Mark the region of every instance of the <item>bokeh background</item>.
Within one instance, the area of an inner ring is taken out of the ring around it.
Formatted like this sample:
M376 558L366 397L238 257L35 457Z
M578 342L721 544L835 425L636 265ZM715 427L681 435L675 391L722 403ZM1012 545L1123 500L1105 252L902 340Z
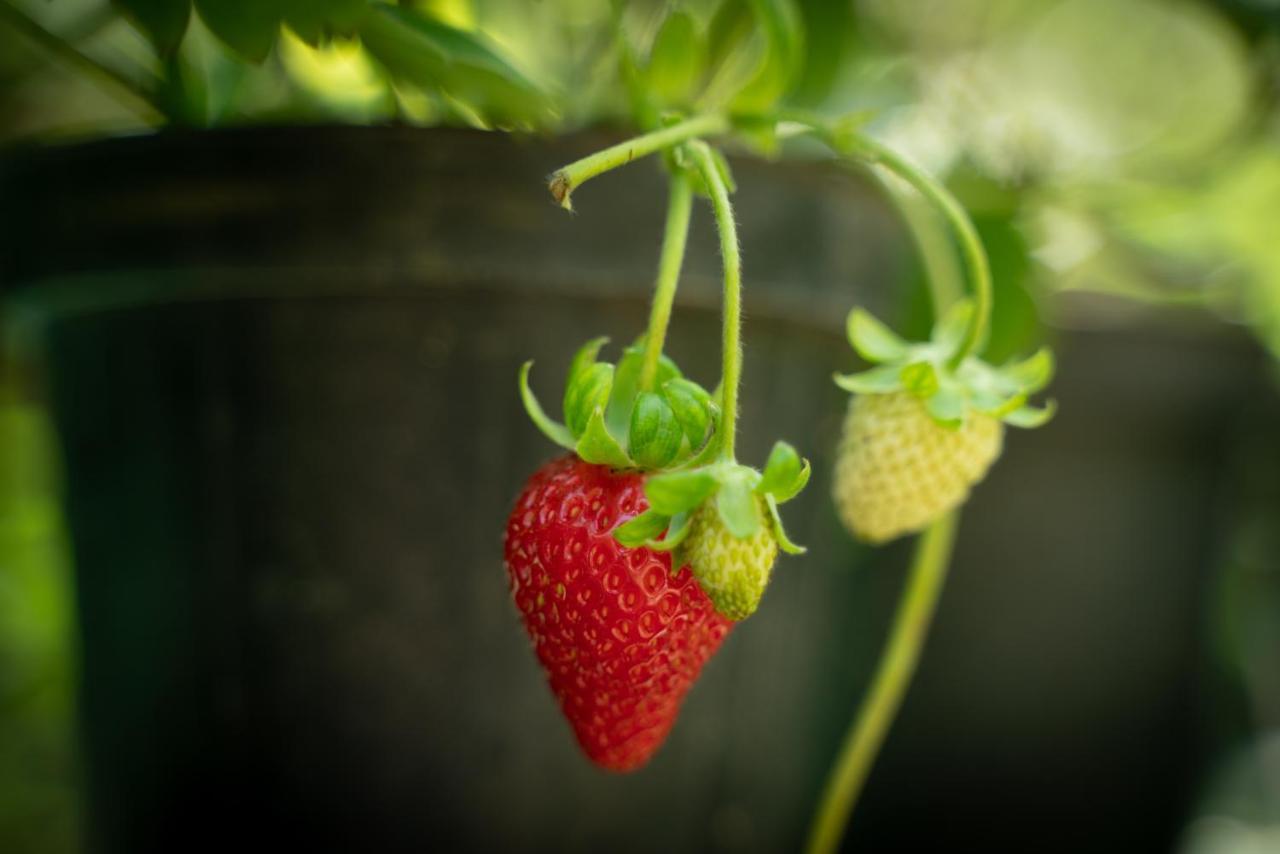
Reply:
M874 133L944 178L972 212L992 256L999 301L990 353L997 360L1053 341L1063 361L1062 417L1043 439L1011 437L1011 452L971 510L975 518L920 681L854 825L853 850L938 840L944 834L1052 851L1078 817L1095 850L1175 850L1192 854L1280 851L1280 162L1280 4L1272 0L803 0L806 57L791 102L824 113L864 112ZM259 63L245 60L197 10L176 53L164 58L114 5L92 0L0 0L0 224L0 547L0 852L75 852L85 843L85 768L76 702L83 638L76 615L75 564L64 508L66 475L41 337L36 277L112 255L74 241L60 261L55 240L76 230L58 214L85 202L72 181L41 185L56 172L40 153L166 129L197 139L203 129L312 128L325 152L342 150L350 125L391 126L401 141L439 125L487 129L481 108L379 73L379 61L351 39L314 47L286 27ZM769 227L788 228L784 216L762 217L746 268L777 285L755 304L767 340L797 318L842 314L856 296L918 334L928 326L926 281L957 277L947 247L911 241L898 223L930 216L864 179L838 189L859 201L812 221L853 223L870 246L790 264L779 260L787 246L808 247L801 222L811 205L762 178L743 182L743 221L752 222L749 203L792 213L792 239L764 249ZM634 107L619 74L614 19L620 14L626 38L643 46L667 4L480 0L412 4L451 26L485 34L552 97L553 107L517 132L547 147L559 136L626 128ZM838 585L866 632L851 640L857 651L834 676L847 683L820 716L814 743L831 742L865 682L905 553L876 555L847 543L827 562L847 564ZM1050 760L1042 775L1064 779L1035 792L1094 793L1109 804L1019 802L1010 795L1028 784L1021 752ZM709 811L706 848L763 851L740 810ZM639 225L653 233L626 263L641 270L655 247L661 201L654 172L638 172L625 186L652 202ZM786 150L797 186L819 199L835 190L802 144ZM715 256L705 230L687 299L694 314L714 290ZM1079 743L1082 757L1112 749L1122 778L1154 781L1150 799L1107 784L1107 765L1067 760ZM63 160L76 180L101 190L113 150ZM332 232L299 226L288 263L310 252L321 268L338 250L304 242ZM576 307L578 324L626 332L625 312ZM352 229L361 241L384 247L406 239L391 226ZM977 568L1021 547L1035 550L1007 571L979 577ZM302 196L319 174L302 169L270 188ZM804 780L779 834L793 838L812 780ZM1002 810L962 795L975 786L1001 800L1010 831L991 831ZM354 182L335 177L360 216L375 217ZM578 206L613 209L608 190L592 186ZM277 320L299 337L324 324L301 316ZM555 217L556 211L503 207L505 217ZM699 356L699 321L676 344ZM836 536L825 516L809 526L821 543ZM178 180L167 215L187 217ZM354 167L361 180L389 188L395 181ZM269 246L236 260L272 265ZM518 222L497 233L536 234L539 226ZM177 256L157 239L153 258L172 264ZM494 475L495 502L515 486ZM694 14L709 17L716 3L688 3ZM830 429L814 432L818 460ZM425 340L459 334L445 323ZM627 217L601 228L626 232ZM865 281L832 281L842 271Z

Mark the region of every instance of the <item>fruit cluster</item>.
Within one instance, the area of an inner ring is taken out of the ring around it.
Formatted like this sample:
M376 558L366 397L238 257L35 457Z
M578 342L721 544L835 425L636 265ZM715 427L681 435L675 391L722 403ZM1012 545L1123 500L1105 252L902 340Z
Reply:
M811 468L788 443L777 441L762 471L738 463L734 453L740 361L740 260L729 195L734 185L725 159L700 138L734 129L731 119L713 114L673 124L578 161L552 175L550 191L565 208L581 182L646 154L663 152L670 175L670 206L648 329L612 363L598 359L607 340L591 339L572 358L564 388L561 423L548 416L528 386L531 362L519 371L519 392L532 421L551 441L570 452L535 472L518 498L506 529L505 556L511 591L553 691L586 754L604 768L626 772L644 764L667 736L689 687L732 629L759 608L779 552L801 553L784 530L778 507L805 488ZM997 368L977 357L991 312L989 272L968 218L938 185L847 123L801 125L843 154L894 170L934 202L955 227L970 266L975 299L959 301L943 314L928 342L908 343L865 312L854 309L847 325L852 346L873 368L835 380L853 395L835 470L834 497L842 519L855 536L876 543L932 526L962 502L1001 452L1004 424L1031 428L1049 419L1053 407L1033 408L1027 398L1047 385L1054 365L1049 351ZM724 277L722 375L714 393L687 377L662 351L684 251L693 197L699 194L709 199L720 234ZM798 124L793 118L769 130L777 138ZM758 136L762 123L754 119L748 129Z

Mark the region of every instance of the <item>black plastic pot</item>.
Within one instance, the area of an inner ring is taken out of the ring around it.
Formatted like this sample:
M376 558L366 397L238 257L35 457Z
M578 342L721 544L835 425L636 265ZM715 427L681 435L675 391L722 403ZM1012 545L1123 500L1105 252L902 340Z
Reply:
M850 542L829 508L827 474L845 399L828 378L854 365L840 328L855 301L883 310L911 253L889 209L860 182L817 167L737 164L747 295L743 459L759 464L775 437L788 437L816 463L806 496L786 508L790 531L811 552L781 564L762 611L735 631L691 695L669 742L647 769L625 778L598 772L581 757L544 684L509 602L500 551L505 514L524 477L555 452L526 420L514 391L518 363L535 357L534 387L551 402L572 349L597 333L625 342L640 332L659 243L664 187L653 165L640 164L582 189L574 218L555 209L540 178L603 140L521 141L495 134L397 129L293 129L167 135L9 153L0 173L0 273L10 317L39 330L65 462L83 649L81 704L94 851L220 850L249 843L324 850L777 851L797 848L836 745L867 680L898 592L906 545L872 553ZM1213 487L1232 417L1264 362L1250 346L1194 328L1063 333L1058 421L1042 431L1018 434L965 515L956 566L922 670L850 831L857 849L1168 850L1197 777L1199 600L1212 538ZM709 215L699 213L670 350L691 375L715 384L718 262Z

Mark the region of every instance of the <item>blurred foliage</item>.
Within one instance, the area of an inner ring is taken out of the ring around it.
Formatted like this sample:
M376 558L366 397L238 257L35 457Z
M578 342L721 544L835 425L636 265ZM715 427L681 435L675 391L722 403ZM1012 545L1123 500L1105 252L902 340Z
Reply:
M41 409L21 397L11 372L0 360L0 850L11 852L68 852L78 850L78 809L73 730L73 654L68 553L56 497L51 432Z

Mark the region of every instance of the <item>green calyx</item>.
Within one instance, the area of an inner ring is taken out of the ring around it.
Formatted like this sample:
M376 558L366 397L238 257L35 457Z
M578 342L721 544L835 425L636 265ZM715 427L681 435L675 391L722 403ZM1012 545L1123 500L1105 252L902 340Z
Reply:
M953 366L972 319L975 305L967 299L956 302L935 326L928 342L907 342L863 309L853 309L847 320L848 339L860 356L877 366L855 374L834 376L836 384L848 391L861 394L882 394L905 391L920 399L935 423L958 430L972 411L993 417L1015 427L1030 428L1041 426L1051 418L1057 407L1052 400L1041 408L1028 403L1029 397L1049 385L1055 367L1052 351L1045 347L1027 359L996 367L971 354Z
M616 365L596 360L607 338L596 338L583 345L571 361L563 401L563 425L548 417L529 388L528 378L533 362L523 364L519 379L521 398L532 421L550 440L575 453L584 461L616 468L661 471L694 462L714 448L713 438L719 423L719 411L710 394L698 384L684 377L673 361L661 355L649 388L641 382L645 352L641 342L626 348Z
M650 505L646 511L617 527L613 535L620 544L631 548L644 546L659 551L674 551L687 538L694 513L705 504L712 504L727 530L738 539L752 538L767 524L781 550L790 554L803 553L804 548L795 544L787 537L777 508L800 492L810 478L810 467L789 444L779 441L775 445L762 472L729 460L723 460L651 476L645 481L645 493ZM673 562L673 571L680 567Z

